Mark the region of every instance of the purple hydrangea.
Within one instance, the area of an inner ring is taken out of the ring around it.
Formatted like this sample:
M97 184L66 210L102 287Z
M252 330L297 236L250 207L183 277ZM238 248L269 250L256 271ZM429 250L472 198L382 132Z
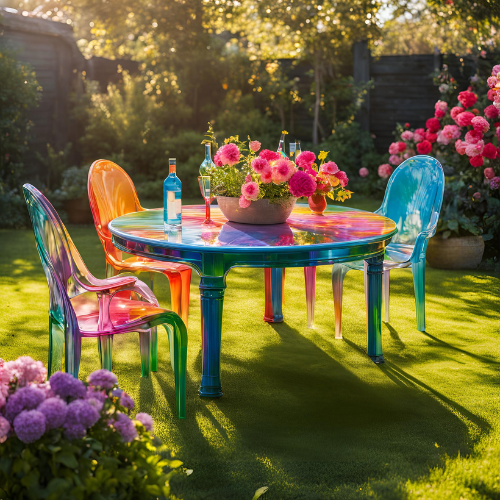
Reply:
M40 404L37 409L37 410L45 415L47 429L52 429L60 427L64 424L66 418L67 410L67 404L61 399L56 397L52 397L47 399Z
M96 408L86 400L75 400L69 404L67 408L66 421L69 425L78 424L85 428L90 428L100 419L100 415Z
M12 422L18 414L19 414L24 410L32 410L38 407L41 402L45 400L45 393L35 386L29 385L30 386L22 387L9 397L5 407L5 417Z
M102 411L104 404L100 400L93 398L88 398L86 401L92 406L96 409L96 411L100 413Z
M137 430L132 420L128 416L123 413L118 413L116 419L113 424L115 428L119 433L125 442L131 442L137 435Z
M64 426L64 434L66 438L70 440L77 439L82 439L86 434L86 429L81 425L77 423L76 424L67 422Z
M10 422L2 416L0 414L0 443L4 442L7 438L7 436L10 430L11 426Z
M103 403L104 405L104 403L108 397L104 391L95 388L91 386L88 386L87 389L86 398L89 399L95 399Z
M64 399L71 397L78 399L83 399L86 395L86 387L82 382L68 373L56 372L50 379L50 385L53 392L57 395Z
M130 410L134 408L135 404L133 399L124 391L120 389L115 389L111 394L115 397L119 397L120 401L120 404L124 407Z
M149 414L145 413L138 413L136 416L136 420L137 420L142 423L143 426L145 427L146 431L151 432L153 431L153 420L151 416Z
M490 181L490 187L492 190L499 189L500 187L500 177L493 177Z
M14 429L17 436L23 443L32 443L42 437L46 429L46 420L44 414L36 410L26 411L26 410L19 413L14 420Z
M112 389L118 382L117 377L113 373L108 370L104 369L100 369L95 371L88 376L87 380L92 386L101 388L105 390Z

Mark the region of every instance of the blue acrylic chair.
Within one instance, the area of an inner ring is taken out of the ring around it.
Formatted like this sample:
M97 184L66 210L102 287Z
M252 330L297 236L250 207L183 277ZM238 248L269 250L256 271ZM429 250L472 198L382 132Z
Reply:
M428 239L435 234L444 193L444 174L440 163L434 158L427 156L415 156L403 162L393 173L388 183L382 205L375 213L385 216L396 222L398 231L386 248L383 266L382 292L383 302L383 322L389 322L389 304L390 270L398 268L411 268L413 275L416 309L417 327L418 331L425 331L425 262ZM353 261L341 264L334 264L332 272L332 280L335 316L335 338L342 338L342 298L343 280L347 272L352 269L359 270L365 269L365 293L366 291L366 271L364 261Z
M142 375L149 376L150 360L151 329L160 324L164 326L168 334L171 351L171 363L174 370L178 418L185 418L187 341L186 328L181 318L174 312L160 308L155 297L146 284L134 277L121 275L104 279L95 278L86 267L57 213L48 200L36 188L26 183L23 188L35 236L36 244L48 282L50 295L49 310L49 356L48 369L49 375L62 367L62 355L64 350L65 370L78 379L82 337L97 337L102 368L112 370L112 344L114 334L139 333ZM138 296L145 300L131 300Z

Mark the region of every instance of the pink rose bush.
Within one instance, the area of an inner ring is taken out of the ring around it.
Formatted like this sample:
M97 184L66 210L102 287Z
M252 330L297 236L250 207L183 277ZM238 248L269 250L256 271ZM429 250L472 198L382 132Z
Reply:
M317 194L341 201L350 197L351 193L346 188L349 181L347 175L341 171L335 162L326 160L328 153L323 151L316 157L315 152L303 151L292 161L284 153L261 148L260 141L241 142L237 136L225 140L225 144L218 149L214 157L214 165L210 172L214 193L221 196L238 197L240 208L247 208L255 201L262 199L275 199L308 197ZM406 144L402 141L397 145L398 155L406 148ZM206 135L216 144L212 129Z
M35 471L37 479L37 487L43 490L54 480L61 481L57 491L62 497L91 498L105 462L105 470L114 477L121 477L120 481L112 486L103 484L99 491L103 497L130 495L134 498L154 499L158 496L157 492L168 495L169 487L163 468L170 465L173 470L182 462L166 460L158 461L154 443L150 434L153 430L153 421L150 415L139 412L134 420L130 414L135 401L119 387L117 377L110 371L103 369L90 373L85 384L68 373L56 372L46 381L47 371L42 363L24 355L13 362L0 361L0 458L7 464L15 464L19 456L23 456L23 467L13 474L9 467L0 468L0 488L7 498L28 498L26 478L28 473ZM75 467L79 470L79 479L76 483L72 480ZM56 467L47 467L47 463L57 463ZM148 487L152 488L153 494L148 494Z

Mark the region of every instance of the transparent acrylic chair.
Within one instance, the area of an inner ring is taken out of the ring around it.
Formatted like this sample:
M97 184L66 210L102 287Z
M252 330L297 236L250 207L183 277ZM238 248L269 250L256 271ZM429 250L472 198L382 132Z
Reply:
M177 409L179 418L185 418L185 404L187 349L187 331L182 319L174 312L160 308L154 294L143 282L132 276L117 276L102 280L94 277L86 267L57 213L48 200L32 185L26 183L23 188L34 232L37 247L48 283L50 295L49 310L49 348L48 375L62 368L62 357L64 348L65 370L77 378L79 370L82 337L98 338L101 367L112 370L112 335L133 332L139 332L142 375L148 377L150 368L150 330L158 325L163 325L168 333L171 358L175 379ZM138 295L145 300L131 300Z
M383 312L383 322L389 322L389 305L390 271L396 268L411 268L413 275L416 309L417 329L425 332L425 262L428 239L435 234L443 197L444 185L444 174L440 163L434 158L427 156L415 156L403 162L393 173L389 181L381 207L375 212L391 219L397 224L398 232L386 248L383 266L382 292ZM350 269L365 270L364 261L353 261L341 264L333 264L332 279L335 319L335 338L342 338L342 297L343 279ZM366 290L366 269L365 271L365 292Z
M121 272L137 273L150 272L150 288L154 291L154 273L162 273L169 279L171 294L171 307L173 311L180 315L187 328L188 322L189 299L190 293L191 267L179 264L158 261L136 256L128 256L124 259L122 252L113 245L112 236L108 228L109 222L115 218L128 213L146 210L140 204L134 184L126 172L116 164L107 160L97 160L90 167L88 179L88 192L90 205L94 220L96 229L104 250L106 259L106 277L112 276ZM156 371L156 357L157 345L155 331L152 335L152 371Z

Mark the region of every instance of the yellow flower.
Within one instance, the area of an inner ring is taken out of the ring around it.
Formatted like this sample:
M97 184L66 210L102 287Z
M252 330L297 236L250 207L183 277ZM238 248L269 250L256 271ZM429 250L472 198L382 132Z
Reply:
M339 179L336 177L332 175L330 176L329 177L329 182L332 187L335 187L339 185L340 183Z
M328 154L328 152L322 151L321 150L318 156L318 160L320 160L321 161L326 159Z
M287 135L288 135L288 133L285 129L284 131L283 129L282 134Z

